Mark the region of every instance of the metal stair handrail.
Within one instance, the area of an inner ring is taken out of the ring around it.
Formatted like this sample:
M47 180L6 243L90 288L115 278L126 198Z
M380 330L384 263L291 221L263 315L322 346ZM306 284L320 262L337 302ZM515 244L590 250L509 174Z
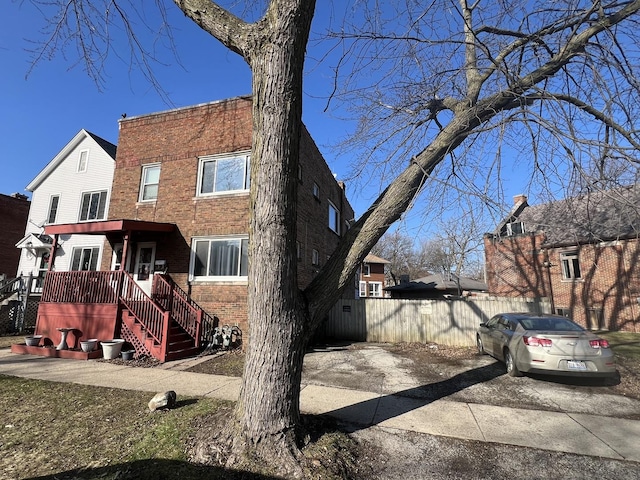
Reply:
M119 292L119 301L135 318L145 329L146 334L159 344L163 345L168 336L169 322L169 312L165 310L159 305L137 284L132 276L128 272L120 271L122 283Z
M202 320L203 316L208 314L196 303L166 274L154 274L153 297L164 308L169 311L173 320L177 322L194 341L196 347L200 347L200 334L202 326Z
M179 301L188 303L194 310L200 312L199 328L199 332L198 336L193 338L197 341L197 346L209 346L213 341L216 325L217 327L218 322L217 318L211 315L202 308L198 303L193 300L189 294L185 291L167 274L161 274L160 276L165 283L171 286L172 292L174 298L179 298Z
M4 298L8 294L12 294L18 292L22 289L22 277L16 277L16 278L4 280L0 289L0 299ZM15 287L18 283L17 288Z

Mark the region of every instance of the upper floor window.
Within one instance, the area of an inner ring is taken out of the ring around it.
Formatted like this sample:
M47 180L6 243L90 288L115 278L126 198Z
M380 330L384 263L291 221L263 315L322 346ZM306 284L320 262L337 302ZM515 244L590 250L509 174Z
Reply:
M366 263L365 262L362 266L362 275L365 276L370 276L370 264Z
M84 193L82 197L80 213L80 221L101 220L105 218L105 214L107 198L107 190L102 191Z
M329 201L328 208L328 214L329 216L328 221L328 225L330 229L339 235L340 233L340 213L338 209L334 206L332 202Z
M359 296L362 297L366 297L367 295L367 282L361 281L359 283Z
M71 270L74 271L89 271L87 270L96 271L97 270L98 260L100 249L99 247L74 247L72 251L72 257Z
M573 251L571 252L567 252L561 253L561 262L563 275L563 279L581 279L581 272L579 260L577 251Z
M246 279L248 272L248 237L238 237L236 238L206 238L194 239L192 248L191 277L197 280L233 280Z
M318 201L320 198L320 188L318 184L314 182L313 185L313 195Z
M206 157L200 159L197 194L200 196L214 194L224 192L237 192L249 190L250 184L250 155L247 153L228 156Z
M317 266L319 266L319 252L315 249L313 249L312 252L312 265Z
M59 195L52 195L50 199L49 210L48 209L47 222L48 224L52 224L56 222L58 208L60 197Z
M513 222L511 223L507 223L506 226L506 231L508 236L512 236L525 233L525 230L523 222Z
M161 167L158 163L153 165L147 165L143 166L142 173L139 201L152 201L157 199Z
M79 152L79 157L77 167L77 172L86 172L88 163L88 155L89 151L88 150L84 150Z

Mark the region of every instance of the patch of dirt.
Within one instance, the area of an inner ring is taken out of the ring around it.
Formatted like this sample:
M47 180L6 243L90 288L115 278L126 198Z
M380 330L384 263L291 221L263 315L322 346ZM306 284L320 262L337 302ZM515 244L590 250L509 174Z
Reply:
M113 359L98 359L95 361L112 364L144 368L150 368L159 367L163 364L160 361L152 357L145 356L141 356L140 358L129 360L124 360L120 357Z
M242 350L236 349L238 350L230 350L225 352L221 352L217 354L209 360L197 364L187 369L186 371L197 373L237 377L241 377L243 372L245 355Z

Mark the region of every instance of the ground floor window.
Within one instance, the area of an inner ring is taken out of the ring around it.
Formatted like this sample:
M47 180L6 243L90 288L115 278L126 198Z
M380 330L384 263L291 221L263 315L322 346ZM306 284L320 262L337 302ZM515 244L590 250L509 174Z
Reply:
M194 279L201 280L246 279L248 272L248 237L228 238L215 237L194 239L192 246L192 256L190 276Z
M98 259L100 251L100 247L74 247L72 253L71 271L97 271Z
M382 283L380 282L369 282L368 285L368 296L373 297L382 297Z

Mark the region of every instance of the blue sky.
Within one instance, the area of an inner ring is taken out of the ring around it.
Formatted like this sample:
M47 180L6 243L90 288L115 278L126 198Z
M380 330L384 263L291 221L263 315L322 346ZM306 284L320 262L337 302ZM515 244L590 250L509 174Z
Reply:
M25 192L24 188L82 127L116 144L118 140L118 121L123 113L134 116L247 94L251 92L250 70L241 58L228 50L186 18L171 2L167 2L181 66L169 54L162 57L169 65L156 69L156 75L174 104L168 104L138 72L130 70L128 63L114 57L108 62L104 88L101 92L79 64L75 66L61 55L40 62L25 79L31 65L30 40L41 40L40 30L45 24L30 3L5 0L0 3L0 122L2 127L0 141L0 160L2 167L0 178L0 193ZM348 153L339 154L332 147L354 128L354 124L325 112L326 98L332 88L331 61L316 64L307 59L308 74L305 79L304 121L338 179L346 179L350 173L351 159ZM377 184L363 185L347 181L347 194L358 216L363 213L384 185ZM318 2L313 30L318 34L331 17L338 18L331 3ZM418 208L404 217L405 223L424 223ZM319 56L312 41L309 46L310 57ZM506 198L518 192L516 187L510 186Z
M165 59L173 64L156 70L161 83L174 105L169 104L138 74L130 72L127 64L115 58L109 62L105 88L101 92L79 65L75 67L59 55L49 61L43 61L25 78L31 65L30 40L43 38L38 33L43 24L28 2L21 4L6 0L0 3L0 124L2 128L0 143L0 161L3 165L0 180L0 193L24 192L25 187L80 129L84 128L116 144L118 139L118 120L123 113L133 116L248 94L251 90L250 70L241 58L228 50L177 11L177 7L169 5L172 21L176 27L175 37L182 68L168 54ZM326 103L315 97L329 91L331 85L322 72L316 70L306 79L304 120L333 170L339 175L346 174L345 160L332 157L330 146L351 127L322 112Z

